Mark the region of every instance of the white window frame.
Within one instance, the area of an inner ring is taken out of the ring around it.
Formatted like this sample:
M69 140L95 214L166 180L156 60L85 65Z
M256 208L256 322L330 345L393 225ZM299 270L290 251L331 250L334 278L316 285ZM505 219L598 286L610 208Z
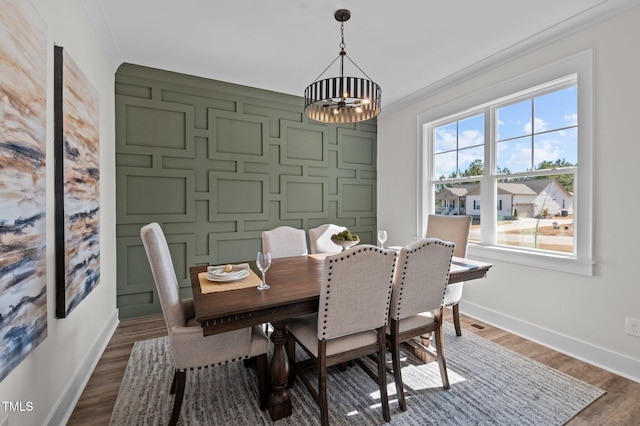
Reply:
M594 181L593 141L595 120L593 104L594 88L594 75L593 50L588 50L570 57L526 73L520 76L422 113L417 116L418 154L418 175L417 235L425 235L428 215L433 214L435 196L430 174L433 169L433 155L429 132L432 123L440 122L448 117L458 117L464 114L475 114L483 107L496 104L505 98L522 93L530 89L572 76L577 78L578 104L578 168L574 183L575 216L574 253L565 253L534 250L513 246L497 246L495 240L497 220L492 210L496 203L496 177L485 163L485 176L479 178L482 194L490 194L481 205L483 221L483 235L480 243L469 243L468 256L503 261L585 275L594 275L593 239ZM485 140L485 158L491 158L495 163L495 142ZM485 116L485 126L493 126L489 117Z

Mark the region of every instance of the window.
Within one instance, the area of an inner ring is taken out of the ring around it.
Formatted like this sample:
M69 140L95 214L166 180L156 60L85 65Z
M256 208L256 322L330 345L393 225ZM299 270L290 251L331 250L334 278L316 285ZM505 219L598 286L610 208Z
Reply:
M478 256L590 275L592 271L592 127L592 53L586 52L568 59L531 72L525 75L419 116L419 146L421 162L419 234L424 235L427 215L431 213L451 215L464 214L473 216L469 253ZM452 208L456 199L459 206L469 205L470 209Z

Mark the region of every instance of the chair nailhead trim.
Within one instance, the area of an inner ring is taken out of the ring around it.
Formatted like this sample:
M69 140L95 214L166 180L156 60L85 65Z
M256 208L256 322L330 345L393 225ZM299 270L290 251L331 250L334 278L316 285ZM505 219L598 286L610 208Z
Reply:
M233 362L251 358L247 355L236 358L232 358L234 359L222 361L215 364L211 364L202 366L195 367L191 367L180 369L175 368L175 371L180 372L192 371L204 369L208 369L210 367L214 368L212 367L228 364L229 362Z

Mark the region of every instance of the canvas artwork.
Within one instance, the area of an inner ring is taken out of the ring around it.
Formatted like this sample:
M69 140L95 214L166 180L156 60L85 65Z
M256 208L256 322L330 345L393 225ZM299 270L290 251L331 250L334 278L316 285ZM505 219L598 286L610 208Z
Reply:
M100 282L99 160L99 100L97 91L63 47L54 47L54 86L55 146L56 248L56 315L60 318L66 318Z
M46 148L46 104L47 48L46 25L29 0L1 0L0 5L0 382L18 366L47 336L47 313L45 240L46 186L45 162Z

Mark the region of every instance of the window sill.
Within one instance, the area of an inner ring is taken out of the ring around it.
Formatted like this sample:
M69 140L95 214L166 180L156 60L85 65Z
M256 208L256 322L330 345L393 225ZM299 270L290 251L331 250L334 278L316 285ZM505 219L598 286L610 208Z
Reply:
M587 260L581 260L569 255L545 253L522 250L498 246L483 246L479 244L470 243L468 249L468 255L471 257L478 257L490 260L497 260L532 267L541 268L570 273L588 276L594 276L594 262Z

